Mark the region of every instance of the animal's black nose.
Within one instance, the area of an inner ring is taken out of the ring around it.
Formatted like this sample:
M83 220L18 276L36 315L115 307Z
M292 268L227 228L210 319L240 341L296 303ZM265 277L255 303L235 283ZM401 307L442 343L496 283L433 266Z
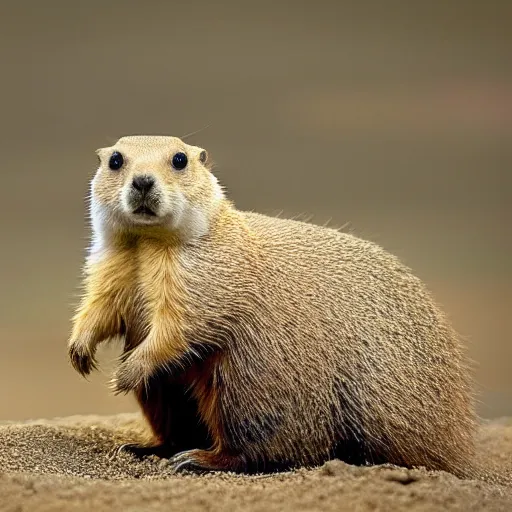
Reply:
M144 175L140 175L142 176L137 176L133 178L132 185L135 189L142 193L147 193L151 189L155 182L154 178L150 176Z

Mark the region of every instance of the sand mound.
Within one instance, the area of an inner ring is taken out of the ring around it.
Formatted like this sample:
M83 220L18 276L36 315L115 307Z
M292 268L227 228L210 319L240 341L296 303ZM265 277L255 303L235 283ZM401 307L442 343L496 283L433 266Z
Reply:
M462 481L446 473L402 469L389 466L355 467L334 460L317 469L251 477L223 474L171 476L165 461L154 457L139 462L126 453L111 458L111 448L122 442L136 441L143 436L143 425L137 415L127 414L110 417L72 417L47 421L34 421L21 424L7 423L0 424L0 511L43 510L91 510L98 511L121 510L187 510L246 510L257 511L316 510L335 511L411 510L415 511L446 510L480 511L487 510L512 511L512 489L477 481ZM512 420L497 420L483 426L480 442L482 449L491 455L496 464L505 469L512 467Z

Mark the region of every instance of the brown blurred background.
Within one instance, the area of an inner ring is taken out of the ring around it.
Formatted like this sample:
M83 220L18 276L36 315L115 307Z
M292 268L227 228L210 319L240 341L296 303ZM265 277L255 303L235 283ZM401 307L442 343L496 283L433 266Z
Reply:
M1 168L0 419L20 419L84 413L108 413L136 410L131 398L112 397L105 385L116 349L102 350L103 372L86 382L70 369L66 356L67 337L88 235L84 200L96 163L94 150L129 134L185 134L211 125L188 140L207 149L217 164L217 174L239 208L289 216L309 214L314 222L340 226L348 222L357 234L372 239L403 258L428 284L467 340L477 367L482 416L512 415L512 238L511 234L512 151L512 3L492 1L395 2L275 1L242 2L210 1L87 2L2 0L0 7L0 164Z

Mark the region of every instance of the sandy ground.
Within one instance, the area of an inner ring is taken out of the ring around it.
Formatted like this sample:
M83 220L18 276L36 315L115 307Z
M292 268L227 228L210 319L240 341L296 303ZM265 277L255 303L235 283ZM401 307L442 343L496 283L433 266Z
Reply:
M175 510L197 511L201 510L272 511L300 510L373 511L401 510L416 511L445 510L478 511L487 510L512 511L512 488L478 481L462 481L448 474L404 469L389 466L363 467L350 466L339 461L331 461L319 468L279 474L247 477L228 474L192 475L171 476L165 460L156 458L138 461L125 453L111 459L111 449L118 443L140 439L145 429L137 414L123 414L109 417L82 416L18 423L0 423L0 511L92 510L97 511L122 510L132 511ZM512 419L499 419L483 425L480 437L480 448L491 456L496 464L506 471L512 469Z

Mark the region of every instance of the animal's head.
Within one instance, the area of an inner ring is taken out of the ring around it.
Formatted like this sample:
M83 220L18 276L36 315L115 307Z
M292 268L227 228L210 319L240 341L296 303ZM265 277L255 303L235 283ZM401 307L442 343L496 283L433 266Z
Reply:
M186 144L178 138L165 136L131 136L121 138L111 147L98 149L99 167L92 181L91 188L91 212L95 233L106 232L140 231L145 227L159 227L182 235L188 239L204 235L208 230L210 218L216 207L223 197L222 189L214 175L210 172L207 153L204 149Z

